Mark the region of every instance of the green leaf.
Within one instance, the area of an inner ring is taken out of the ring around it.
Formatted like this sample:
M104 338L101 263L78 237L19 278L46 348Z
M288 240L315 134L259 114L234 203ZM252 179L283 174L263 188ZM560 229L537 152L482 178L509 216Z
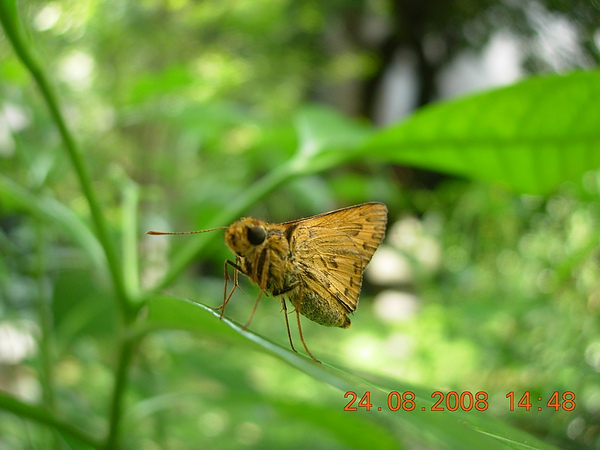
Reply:
M502 183L514 191L535 194L548 193L565 181L579 181L585 172L600 167L600 110L600 71L575 73L565 76L534 77L512 86L456 100L431 105L419 111L406 121L379 132L363 146L362 151L389 161L460 175L473 179Z
M146 332L158 329L172 329L188 331L193 333L197 333L215 338L227 340L231 341L244 342L244 340L230 328L224 327L218 319L219 313L209 306L186 299L164 295L159 295L152 298L148 301L146 320L141 325L140 332ZM223 321L229 322L229 319L223 318Z
M370 127L364 124L351 120L332 109L323 106L311 105L303 108L296 116L296 126L300 141L299 152L310 154L329 149L348 149L356 147L360 142L370 135L372 131Z
M355 157L360 146L372 133L371 127L350 119L331 109L319 106L310 106L301 110L296 118L296 126L299 139L298 151L292 162L296 174L311 174L340 165Z
M534 448L545 449L554 448L525 433L491 417L486 413L474 410L466 412L430 411L434 401L430 394L437 389L414 386L400 380L393 380L370 374L357 374L347 369L340 369L324 363L320 364L305 356L294 352L259 335L224 317L219 321L219 313L208 306L183 299L163 296L151 299L145 326L152 328L170 328L190 330L207 335L234 339L233 333L252 343L255 348L272 355L320 382L328 384L343 392L354 391L360 399L368 390L371 394L371 401L374 406L369 412L359 406L356 411L343 411L351 417L363 416L385 425L393 434L408 435L411 439L440 448L483 448L492 449L509 448L530 449ZM388 407L388 396L393 390L401 393L409 391L415 394L415 409L411 411L391 411ZM335 406L341 409L350 401L340 396L340 403ZM358 401L353 404L356 408Z

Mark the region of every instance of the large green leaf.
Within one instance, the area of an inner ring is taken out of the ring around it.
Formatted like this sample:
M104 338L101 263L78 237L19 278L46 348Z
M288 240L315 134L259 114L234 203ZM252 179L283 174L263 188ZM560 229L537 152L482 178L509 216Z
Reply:
M375 421L387 427L391 434L409 436L410 440L441 448L510 448L529 449L533 448L548 449L552 447L521 431L490 417L487 413L474 410L466 412L430 411L434 402L430 396L435 389L417 386L398 380L393 380L370 374L356 374L347 369L336 368L325 363L320 364L273 342L224 317L219 321L219 313L206 305L172 297L160 296L150 300L148 315L144 326L153 329L159 328L192 330L203 335L253 343L254 347L284 361L319 382L329 384L344 393L352 391L360 397L369 390L373 407L369 412L360 406L354 411L344 411L351 417L367 416L368 422ZM388 407L388 397L391 391L404 392L409 391L415 394L415 409L411 411L391 411ZM340 404L330 406L341 409L349 400L340 393ZM238 334L238 340L232 334Z
M363 151L392 162L425 168L503 184L515 191L536 194L548 193L563 182L580 180L583 172L600 168L600 71L575 73L564 76L535 77L511 86L464 98L432 105L419 111L407 120L383 130L364 143Z

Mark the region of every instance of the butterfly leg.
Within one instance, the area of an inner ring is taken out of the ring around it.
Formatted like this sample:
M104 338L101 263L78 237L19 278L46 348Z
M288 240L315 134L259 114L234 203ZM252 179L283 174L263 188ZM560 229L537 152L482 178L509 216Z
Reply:
M286 305L285 298L282 297L281 299L283 311L284 311L284 315L286 326L288 336L290 344L291 347L293 351L297 353L297 351L294 346L291 334L290 326L289 325L288 314Z
M223 317L225 308L227 304L231 298L234 292L239 286L239 272L244 273L241 267L237 264L227 259L224 264L224 292L223 303L218 307L214 309L221 310L220 319ZM233 286L229 294L227 293L228 283L230 279L228 267L229 266L233 267L234 271L233 280Z
M296 311L297 322L299 333L300 338L303 345L306 351L311 358L318 363L322 362L313 356L313 355L308 348L308 347L304 339L302 330L300 317L299 308L296 308L295 313Z
M249 318L243 328L244 330L248 328L252 320L257 309L258 305L263 293L263 291L261 290L258 295L252 310Z
M301 305L303 297L303 289L302 283L299 288L299 294L298 292L297 302L295 306L295 310L297 321L299 336L304 347L306 351L311 358L318 363L321 363L321 361L314 357L314 356L310 351L304 339L301 323L300 315ZM287 313L286 315L286 322L287 320Z
M260 278L258 279L257 284L260 290L252 310L249 318L244 326L244 330L248 328L253 318L258 306L260 300L262 296L266 291L268 283L268 279L270 263L270 252L264 249L261 256L264 261L262 265L261 270L254 274L257 278L260 273ZM268 292L266 295L268 296Z

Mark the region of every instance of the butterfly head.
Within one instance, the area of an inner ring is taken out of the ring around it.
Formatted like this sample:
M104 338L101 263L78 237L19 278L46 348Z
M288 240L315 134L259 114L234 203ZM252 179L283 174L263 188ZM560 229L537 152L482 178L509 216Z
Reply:
M225 241L229 248L237 255L241 257L248 257L261 248L262 248L267 238L267 233L264 222L253 218L243 218L229 226L225 234Z

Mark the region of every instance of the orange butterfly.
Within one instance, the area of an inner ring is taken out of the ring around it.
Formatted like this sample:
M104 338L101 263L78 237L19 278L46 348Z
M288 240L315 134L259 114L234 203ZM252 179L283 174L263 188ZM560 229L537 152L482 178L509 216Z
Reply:
M208 230L174 233L151 231L146 233L153 235L198 233L226 228L225 242L236 255L236 262L226 260L225 265L224 301L220 307L222 316L225 308L238 285L238 272L248 276L261 290L246 326L251 322L262 293L281 299L290 345L295 352L287 316L286 299L295 307L300 338L308 354L317 361L308 348L303 336L299 313L321 325L348 328L351 323L348 315L356 310L364 271L384 236L387 219L387 208L383 203L373 202L345 208L322 214L279 224L270 224L261 220L248 217L240 219L229 226ZM233 286L228 294L226 289L230 279L228 265L234 269Z

